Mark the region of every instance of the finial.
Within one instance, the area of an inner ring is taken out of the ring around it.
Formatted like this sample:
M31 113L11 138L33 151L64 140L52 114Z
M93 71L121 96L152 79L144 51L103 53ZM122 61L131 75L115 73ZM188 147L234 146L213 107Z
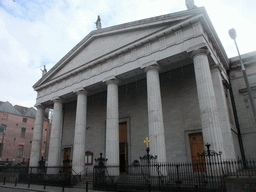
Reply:
M197 8L197 7L194 2L194 0L185 0L186 7L189 9L192 9Z
M96 26L97 30L101 29L101 20L99 15L98 14L98 18L96 22Z

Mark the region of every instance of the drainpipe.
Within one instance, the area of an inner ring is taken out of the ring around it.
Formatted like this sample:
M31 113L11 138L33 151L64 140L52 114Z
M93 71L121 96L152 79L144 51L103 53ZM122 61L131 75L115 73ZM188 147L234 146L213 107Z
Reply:
M229 90L231 98L232 107L234 115L235 123L237 129L237 133L239 144L241 155L244 167L246 167L246 159L244 149L242 138L240 127L239 121L238 118L237 110L236 108L235 101L232 88L231 83L230 74L231 70L227 70L227 72L230 84L229 85Z

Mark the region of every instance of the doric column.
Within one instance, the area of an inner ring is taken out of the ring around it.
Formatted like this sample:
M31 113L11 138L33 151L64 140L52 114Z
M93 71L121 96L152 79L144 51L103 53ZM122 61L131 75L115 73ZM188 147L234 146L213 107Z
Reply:
M77 92L77 100L76 119L75 130L74 141L73 152L72 167L75 173L79 174L84 170L85 164L85 136L86 126L87 102L87 96L88 92L85 90L80 90Z
M160 162L166 162L166 148L165 144L164 125L163 120L162 105L160 88L159 73L159 67L155 62L155 64L148 66L144 69L146 73L147 79L147 90L148 112L148 119L149 137L150 141L151 139L150 148L150 153L153 155L157 155L157 161Z
M54 103L54 110L53 115L52 128L51 133L49 150L48 161L48 166L60 166L60 160L61 144L62 126L62 101L59 99L57 99L53 101Z
M107 81L106 80L107 88L107 107L106 128L106 156L108 159L107 164L110 165L115 166L119 166L119 123L118 94L118 80L116 79L112 79ZM119 168L108 173L111 175L119 175Z
M220 126L219 117L216 100L212 79L209 65L208 56L209 51L205 49L200 49L193 51L191 55L193 59L194 63L194 67L196 80L197 91L201 116L202 129L203 135L203 139L205 144L207 143L211 144L211 149L217 151L215 152L223 151L223 141Z
M33 139L31 152L30 157L30 167L37 167L38 165L38 161L40 161L41 149L42 141L42 137L43 127L44 119L45 107L44 107L41 105L36 105L37 109L35 123Z

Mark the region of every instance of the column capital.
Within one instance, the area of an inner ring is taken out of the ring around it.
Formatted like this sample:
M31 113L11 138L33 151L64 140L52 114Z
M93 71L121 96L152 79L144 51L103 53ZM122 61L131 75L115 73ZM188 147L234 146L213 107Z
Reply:
M53 103L58 103L56 102L62 103L62 99L60 97L56 97L52 99Z
M210 70L212 71L215 70L219 70L217 71L222 72L223 71L220 66L219 64L214 64L210 66Z
M107 85L112 84L117 84L118 85L119 84L119 80L117 79L111 79L107 81L106 82Z
M160 66L157 64L149 66L143 69L145 70L143 71L147 72L151 70L155 70L160 71Z
M190 53L190 56L194 59L196 56L201 55L209 55L210 53L208 49L197 49L193 51Z
M83 94L88 95L88 91L87 90L83 88L80 88L73 91L73 92L77 94L78 95L79 94Z
M160 71L160 67L158 63L155 61L152 61L142 64L141 69L142 69L146 72L150 70L155 70Z
M34 107L36 107L38 109L46 109L46 106L42 104L38 103L39 104L35 104Z
M111 76L106 78L102 81L105 82L106 82L107 85L112 84L117 84L118 85L120 81L119 79L114 76Z

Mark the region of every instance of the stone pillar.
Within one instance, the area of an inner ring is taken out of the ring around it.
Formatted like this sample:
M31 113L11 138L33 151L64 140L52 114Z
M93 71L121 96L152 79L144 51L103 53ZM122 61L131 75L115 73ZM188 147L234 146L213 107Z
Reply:
M36 106L37 108L36 117L34 131L32 146L30 157L30 167L37 167L39 166L38 163L40 160L41 153L42 139L42 135L43 129L44 117L45 109L42 105L38 105Z
M212 79L209 65L208 56L209 51L204 49L199 49L194 51L193 51L191 55L193 59L194 63L195 76L196 80L197 91L199 103L202 127L203 139L205 144L207 143L211 144L211 150L215 150L216 152L223 151L223 141L220 126L219 117L216 100ZM226 156L221 156L224 157Z
M150 153L153 155L157 155L157 161L160 162L166 162L166 148L165 144L164 125L163 120L162 105L160 88L159 71L159 67L157 64L153 64L155 65L148 66L144 69L146 73L147 79L147 89L148 111L148 119L149 137L150 141L151 139L150 148Z
M230 122L232 121L233 114L229 114L229 111L228 106L230 106L230 111L232 111L231 104L232 103L228 103L229 101L229 93L228 89L226 93L225 93L221 75L221 73L220 69L216 66L211 68L211 72L214 90L215 92L216 100L218 109L220 124L223 140L223 144L225 155L227 159L232 159L236 158L235 152L234 143L232 135L231 126Z
M87 96L88 92L85 90L81 90L77 92L77 102L76 119L75 130L74 141L73 152L72 167L74 171L74 173L80 174L84 169L85 165L85 133L86 129L87 101Z
M113 79L106 81L107 87L107 107L106 128L106 156L108 160L106 165L115 166L119 166L119 123L118 94L118 80L116 79ZM119 167L118 167L114 169L109 169L108 171L110 175L115 176L119 175Z
M51 134L50 141L49 149L48 162L48 166L60 166L60 162L61 144L62 126L62 102L60 99L56 99L55 101L54 99L54 108L53 117ZM51 172L49 169L49 173Z

